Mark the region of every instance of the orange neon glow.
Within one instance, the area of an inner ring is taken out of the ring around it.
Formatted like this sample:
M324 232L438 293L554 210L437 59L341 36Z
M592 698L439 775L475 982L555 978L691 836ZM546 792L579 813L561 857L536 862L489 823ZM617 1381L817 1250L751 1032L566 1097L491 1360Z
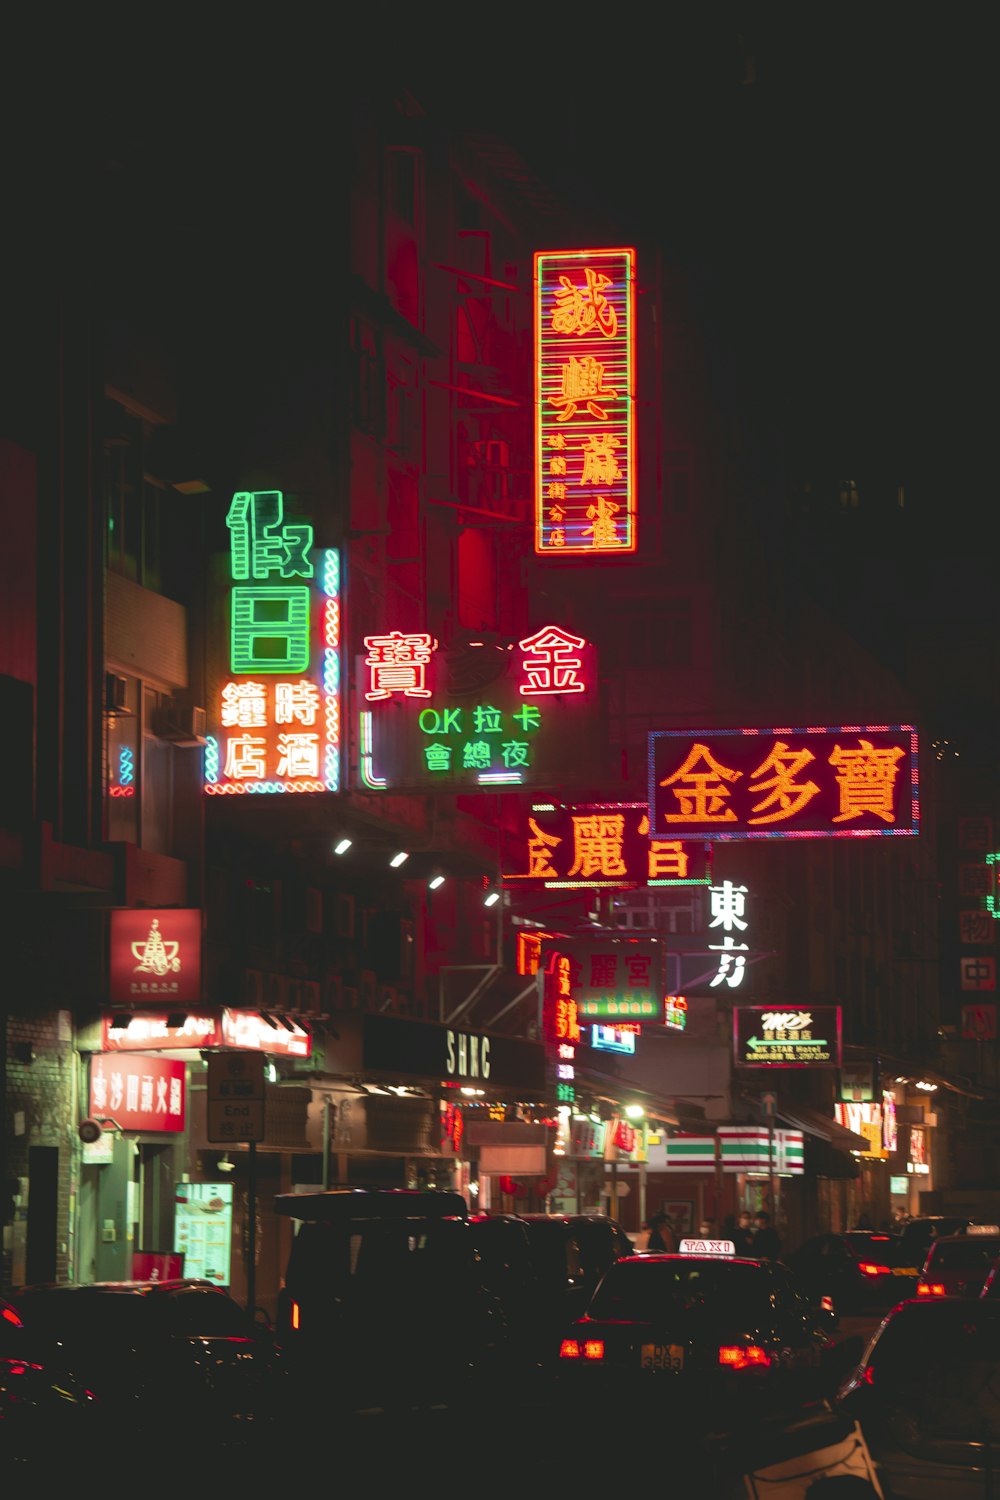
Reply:
M631 553L636 550L635 329L635 249L619 248L536 253L534 258L535 418L535 552L548 557Z

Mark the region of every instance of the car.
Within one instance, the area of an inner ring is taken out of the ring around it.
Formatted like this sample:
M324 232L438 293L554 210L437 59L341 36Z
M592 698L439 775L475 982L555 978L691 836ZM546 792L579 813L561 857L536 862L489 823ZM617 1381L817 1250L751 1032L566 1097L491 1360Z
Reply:
M725 1428L743 1428L778 1410L792 1410L837 1388L835 1315L812 1306L790 1271L781 1263L737 1257L732 1241L683 1239L677 1253L636 1254L616 1261L603 1275L582 1316L567 1325L559 1345L558 1394L577 1411L620 1409L632 1415L651 1404L658 1420L693 1432L706 1422Z
M544 1365L554 1364L558 1358L558 1343L564 1323L581 1314L605 1271L618 1259L635 1253L629 1236L617 1220L599 1213L556 1213L528 1212L520 1216L526 1227L537 1278L541 1310L538 1329L540 1343L539 1358Z
M873 1307L884 1308L913 1294L922 1261L908 1255L899 1238L886 1232L863 1230L821 1233L806 1240L795 1250L785 1255L784 1262L795 1273L812 1298L828 1298L840 1314L861 1313Z
M129 1441L140 1449L166 1428L183 1433L193 1442L209 1441L214 1452L254 1445L275 1422L282 1377L270 1331L255 1321L223 1287L196 1278L30 1285L15 1292L12 1303L36 1338L57 1351L61 1367L94 1393L103 1441Z
M993 1500L1000 1463L1000 1302L962 1297L908 1298L886 1313L859 1360L835 1393L835 1406L859 1422L886 1495L932 1497L936 1500Z
M964 1216L926 1215L910 1218L899 1231L898 1236L902 1255L906 1260L915 1262L919 1267L924 1264L929 1247L936 1238L965 1233L969 1225L978 1221L972 1218Z
M48 1469L62 1445L86 1440L95 1431L97 1396L67 1368L56 1343L33 1330L20 1309L8 1298L0 1298L0 1453L8 1465L22 1466L34 1476L40 1469Z
M1000 1225L969 1225L965 1234L936 1237L931 1244L916 1287L916 1295L922 1297L962 1296L978 1297L1000 1254Z
M508 1323L499 1294L488 1285L463 1195L446 1190L358 1188L276 1195L275 1211L298 1221L277 1302L276 1340L298 1404L323 1411L324 1419L410 1412L437 1406L460 1407L483 1396L506 1375L509 1349Z

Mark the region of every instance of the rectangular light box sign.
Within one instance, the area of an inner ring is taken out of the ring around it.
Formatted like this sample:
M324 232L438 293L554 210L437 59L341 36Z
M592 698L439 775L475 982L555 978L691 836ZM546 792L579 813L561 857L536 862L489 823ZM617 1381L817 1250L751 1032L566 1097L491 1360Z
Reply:
M535 253L534 260L535 434L536 554L547 556L631 554L636 548L635 334L635 250L618 248Z
M912 725L845 725L762 728L651 731L648 740L650 838L675 837L721 841L758 839L911 836L919 833L918 735Z
M230 531L229 642L228 672L221 674L210 698L210 722L204 757L206 794L321 792L340 790L342 721L340 649L342 618L341 558L338 549L321 549L313 556L313 526L286 519L282 491L235 493L226 519Z
M526 890L588 888L632 889L643 886L686 886L709 885L711 878L711 845L672 838L650 839L647 804L628 802L565 804L561 803L536 803L519 813L519 868L503 871L502 882L505 888Z
M734 1065L740 1067L840 1067L842 1059L842 1007L822 1005L813 1007L733 1007Z

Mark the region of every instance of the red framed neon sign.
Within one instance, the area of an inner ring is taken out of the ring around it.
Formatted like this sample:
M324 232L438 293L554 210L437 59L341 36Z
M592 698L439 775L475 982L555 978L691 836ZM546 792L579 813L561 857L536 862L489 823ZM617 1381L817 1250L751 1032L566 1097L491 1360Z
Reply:
M536 253L534 257L535 425L535 552L544 556L628 554L636 549L635 330L635 249L616 248Z

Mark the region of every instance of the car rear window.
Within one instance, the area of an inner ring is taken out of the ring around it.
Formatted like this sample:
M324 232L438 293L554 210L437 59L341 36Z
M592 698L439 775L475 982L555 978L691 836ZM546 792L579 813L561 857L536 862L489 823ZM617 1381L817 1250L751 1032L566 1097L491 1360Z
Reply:
M959 1240L949 1243L939 1242L931 1246L927 1264L928 1270L971 1270L989 1267L1000 1252L1000 1240L984 1237L964 1236Z
M626 1261L613 1265L605 1275L592 1300L588 1312L595 1318L644 1321L654 1319L669 1311L705 1308L722 1317L737 1315L751 1317L771 1309L772 1280L760 1267L744 1262L671 1259L660 1261Z

